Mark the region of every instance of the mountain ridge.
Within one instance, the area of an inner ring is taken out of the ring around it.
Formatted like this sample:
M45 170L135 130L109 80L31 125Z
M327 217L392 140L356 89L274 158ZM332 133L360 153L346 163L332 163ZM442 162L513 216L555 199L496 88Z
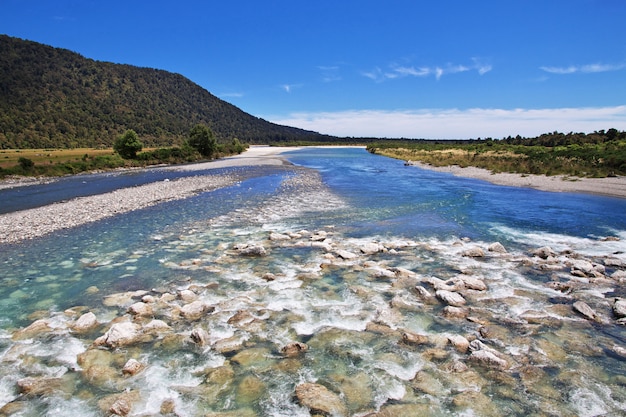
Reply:
M0 148L49 148L110 147L116 138L127 129L135 129L145 146L165 146L180 145L195 124L204 124L210 127L220 142L228 142L235 138L247 143L270 143L290 141L328 141L338 139L315 132L275 124L249 114L216 96L182 75L163 70L94 60L69 50L0 34Z

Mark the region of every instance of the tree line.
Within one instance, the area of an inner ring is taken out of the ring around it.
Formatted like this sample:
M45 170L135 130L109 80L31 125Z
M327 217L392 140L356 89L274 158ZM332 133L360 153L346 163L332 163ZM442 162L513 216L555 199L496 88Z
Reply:
M274 124L249 114L213 95L208 91L181 75L162 70L96 61L67 50L7 36L0 34L0 149L110 147L119 135L132 128L148 147L178 146L183 143L190 128L199 124L210 127L218 143L228 144L235 138L246 143L264 143L288 141L325 141L331 138L314 132Z

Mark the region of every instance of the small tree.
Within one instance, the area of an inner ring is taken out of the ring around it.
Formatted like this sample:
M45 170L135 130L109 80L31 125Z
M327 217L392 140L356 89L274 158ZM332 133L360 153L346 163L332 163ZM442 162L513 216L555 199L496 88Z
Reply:
M30 171L34 166L35 165L33 161L29 159L24 157L20 157L18 160L18 163L22 170L26 171Z
M139 139L137 133L133 130L128 130L116 140L113 146L114 150L124 159L132 159L136 158L138 152L142 151L143 145Z
M204 157L210 158L217 152L217 142L211 130L206 125L198 124L192 128L189 134L188 144L199 152Z
M241 154L246 148L240 141L238 138L234 138L232 142L233 150L235 152L238 154Z

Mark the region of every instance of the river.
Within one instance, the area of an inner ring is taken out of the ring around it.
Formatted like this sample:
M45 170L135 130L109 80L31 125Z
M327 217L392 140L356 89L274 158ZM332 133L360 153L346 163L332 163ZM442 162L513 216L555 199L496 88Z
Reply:
M340 405L332 411L337 415L480 415L619 416L626 406L626 331L611 311L616 297L626 297L626 230L626 199L506 187L417 168L358 149L307 148L284 154L293 165L265 167L234 186L162 204L0 249L0 404L7 414L25 416L58 415L101 416L124 405L127 415L309 416L312 405L294 395L297 386L311 382L325 387ZM151 170L126 176L102 174L19 190L19 197L6 195L16 209L162 179L163 172ZM132 323L140 338L117 344L101 339L117 323ZM79 332L75 322L88 311L95 315L98 324ZM584 317L572 307L579 300L591 306L596 318ZM441 290L463 295L463 303L443 301ZM296 356L284 352L296 341L306 348ZM141 364L140 371L121 371L131 358ZM199 316L185 308L194 302L204 308ZM543 247L553 251L550 256L537 256L534 251ZM61 196L54 190L70 190Z

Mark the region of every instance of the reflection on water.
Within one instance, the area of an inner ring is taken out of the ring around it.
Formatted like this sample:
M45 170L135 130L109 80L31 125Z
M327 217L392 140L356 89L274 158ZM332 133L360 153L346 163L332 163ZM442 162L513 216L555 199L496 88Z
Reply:
M611 311L615 296L624 296L624 280L619 273L626 268L626 203L621 200L513 189L421 170L356 150L317 150L292 154L293 163L320 171L298 168L271 170L232 187L153 207L16 246L4 246L1 255L0 408L8 415L158 415L309 416L311 404L293 394L306 381L326 387L325 404L336 404L336 415L539 415L572 416L619 415L626 407L626 333ZM122 324L135 330L135 339L115 341L110 329ZM598 316L591 321L573 309L574 302L584 300ZM94 313L98 323L83 330L76 323ZM442 290L462 295L463 302L444 302ZM554 255L533 257L532 250L549 245ZM294 354L287 348L295 342L303 344ZM497 251L496 240L506 251Z

